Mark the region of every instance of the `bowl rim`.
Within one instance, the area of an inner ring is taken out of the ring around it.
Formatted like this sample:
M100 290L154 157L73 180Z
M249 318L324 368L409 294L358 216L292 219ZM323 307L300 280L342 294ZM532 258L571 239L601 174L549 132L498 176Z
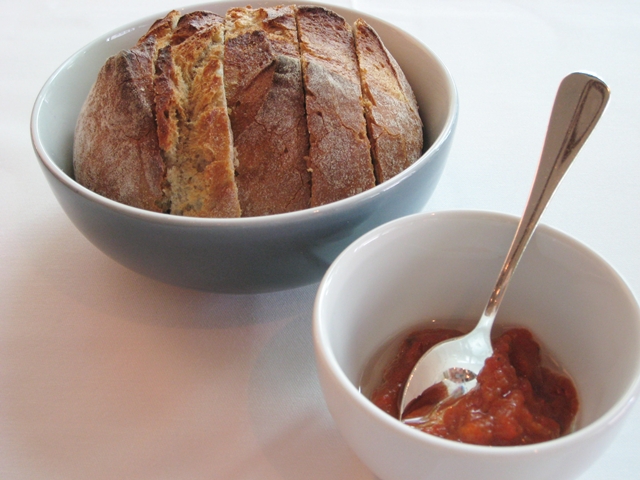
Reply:
M406 31L393 24L373 15L347 7L314 1L315 5L335 10L338 14L362 15L389 28L399 30L414 42L439 68L445 81L449 99L447 115L440 133L418 159L410 166L392 178L370 189L350 197L324 205L291 212L253 217L227 218L207 218L180 216L146 210L121 203L102 196L81 185L58 166L49 155L40 135L39 124L41 110L52 85L60 74L81 55L96 45L143 25L149 24L167 14L166 10L127 23L102 34L78 50L65 60L48 78L38 93L31 112L30 131L32 145L41 165L46 168L57 181L82 197L113 212L149 222L190 228L219 226L228 228L232 226L245 227L260 227L298 223L321 217L329 217L358 208L384 192L395 187L414 174L423 163L427 162L446 144L448 139L453 135L458 116L459 102L457 88L449 70L437 55L421 41ZM214 5L224 9L245 4L240 0L226 0L218 2L214 1L183 6L177 10L185 12L209 8ZM255 1L254 7L300 3L292 1Z
M341 368L334 354L323 320L323 301L333 276L346 256L353 254L360 247L372 241L386 231L401 228L406 224L429 221L430 217L442 219L490 219L517 225L520 217L496 211L466 209L431 212L423 212L405 216L382 225L366 233L344 249L331 265L320 282L313 306L313 342L318 362L322 362L352 402L362 408L373 421L380 422L399 435L406 435L427 447L433 448L450 449L461 454L483 456L503 456L538 455L550 450L560 449L596 436L628 411L640 395L640 375L637 375L617 401L602 415L584 427L555 439L535 444L512 446L487 446L462 443L427 434L402 423L381 410L359 392ZM637 298L621 274L599 254L570 235L541 222L537 228L545 234L569 244L573 248L590 256L608 270L616 280L635 311L636 317L640 320L640 307ZM640 366L640 355L636 363Z

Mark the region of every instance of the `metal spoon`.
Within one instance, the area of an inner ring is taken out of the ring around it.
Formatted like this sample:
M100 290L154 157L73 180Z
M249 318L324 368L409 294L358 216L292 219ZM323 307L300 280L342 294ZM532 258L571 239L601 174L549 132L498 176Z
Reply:
M541 215L557 186L580 149L590 134L604 110L609 98L609 88L604 82L595 76L583 73L572 73L563 79L559 87L552 111L537 173L525 210L491 296L477 325L472 331L464 336L443 342L433 347L422 356L413 369L405 385L400 408L401 420L407 406L429 388L443 383L446 388L445 398L462 395L476 385L476 378L486 360L493 352L490 335L494 320L512 275L539 221Z

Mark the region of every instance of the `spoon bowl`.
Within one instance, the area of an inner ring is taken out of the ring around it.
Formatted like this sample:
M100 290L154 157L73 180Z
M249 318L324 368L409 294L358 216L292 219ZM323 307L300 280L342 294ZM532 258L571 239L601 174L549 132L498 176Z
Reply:
M558 88L536 177L524 212L490 298L476 327L465 336L443 342L433 347L419 359L406 382L399 409L400 419L419 402L422 395L436 387L443 386L440 390L441 401L464 394L476 385L476 378L488 357L492 356L491 331L496 315L512 276L521 258L545 208L561 180L598 121L608 102L610 92L608 87L601 79L589 74L576 72L565 77Z

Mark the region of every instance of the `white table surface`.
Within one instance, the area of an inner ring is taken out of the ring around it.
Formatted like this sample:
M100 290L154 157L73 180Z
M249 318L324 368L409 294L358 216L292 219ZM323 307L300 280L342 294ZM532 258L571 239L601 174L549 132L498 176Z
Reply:
M162 284L127 270L98 251L72 225L55 200L39 168L30 143L29 117L37 92L58 65L94 37L137 18L186 5L170 0L21 0L1 0L4 22L0 39L0 218L0 478L4 480L30 479L282 479L375 479L374 475L351 452L336 429L322 399L315 370L311 334L311 309L317 285L272 294L233 296L196 292ZM556 88L564 75L575 70L595 71L612 86L611 104L542 218L545 222L577 238L607 258L640 296L640 2L629 0L336 0L336 4L355 7L403 27L433 49L449 67L458 85L460 100L459 127L447 167L427 210L484 209L520 215L534 174ZM615 443L580 479L640 479L640 406L635 406Z

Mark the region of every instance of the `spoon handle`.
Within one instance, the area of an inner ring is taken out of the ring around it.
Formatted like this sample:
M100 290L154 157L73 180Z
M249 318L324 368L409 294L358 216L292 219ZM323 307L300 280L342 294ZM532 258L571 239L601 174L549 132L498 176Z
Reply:
M559 87L553 107L538 169L524 213L520 221L514 238L493 291L478 326L490 329L512 275L532 235L547 204L570 165L592 131L605 108L610 94L608 86L601 80L595 76L583 73L572 73L563 79Z

